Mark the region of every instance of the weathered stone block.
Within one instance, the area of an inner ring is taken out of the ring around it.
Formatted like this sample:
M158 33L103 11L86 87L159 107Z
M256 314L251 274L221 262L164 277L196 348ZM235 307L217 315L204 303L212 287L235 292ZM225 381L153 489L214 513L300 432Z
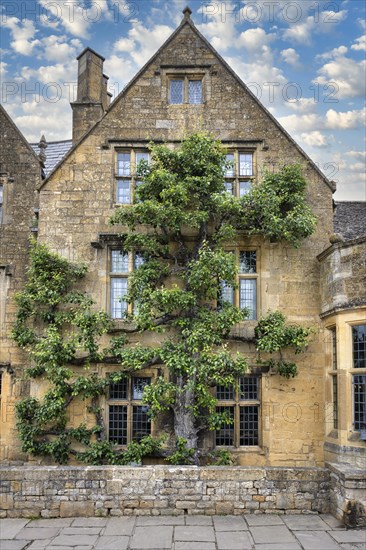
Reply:
M71 502L67 501L65 502L61 502L60 507L60 517L85 517L94 516L95 506L93 502L85 501L80 502L76 501Z

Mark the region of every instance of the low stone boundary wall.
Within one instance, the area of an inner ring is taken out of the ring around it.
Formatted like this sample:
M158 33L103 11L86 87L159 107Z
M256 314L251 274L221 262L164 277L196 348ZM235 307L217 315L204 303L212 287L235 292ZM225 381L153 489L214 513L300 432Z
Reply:
M66 467L30 466L0 467L1 517L50 517L139 515L222 514L275 513L279 514L329 512L329 471L321 468L279 468L166 466L121 467L111 466Z
M366 527L366 479L365 468L361 469L356 468L342 464L327 463L330 473L330 512L336 517L350 527Z

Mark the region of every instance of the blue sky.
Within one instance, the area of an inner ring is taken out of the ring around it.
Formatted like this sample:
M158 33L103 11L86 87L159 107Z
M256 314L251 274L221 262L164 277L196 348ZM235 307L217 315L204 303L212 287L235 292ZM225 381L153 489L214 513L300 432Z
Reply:
M365 200L365 105L365 5L363 0L250 0L211 2L191 0L192 18L198 28L250 88L329 178L337 182L336 200ZM1 102L29 141L37 142L43 133L48 141L71 138L71 111L69 103L73 98L77 73L76 56L88 45L106 58L104 68L110 79L110 91L116 95L175 29L180 22L187 0L0 0L2 21L1 44Z

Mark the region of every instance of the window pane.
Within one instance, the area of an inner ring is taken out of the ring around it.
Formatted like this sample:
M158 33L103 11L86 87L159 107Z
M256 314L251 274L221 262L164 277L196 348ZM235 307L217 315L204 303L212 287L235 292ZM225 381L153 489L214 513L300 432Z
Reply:
M336 370L337 368L337 342L336 335L337 337L336 329L334 326L331 330L330 328L332 344L332 366L333 370Z
M122 176L129 176L131 173L131 157L130 152L124 152L122 153L118 153L117 164L117 175Z
M124 251L118 250L112 250L111 253L111 272L118 273L127 273L128 271L128 253Z
M136 166L138 166L138 165L141 160L145 160L145 161L149 162L149 153L147 152L136 152Z
M259 378L253 376L251 377L242 377L239 379L240 395L240 400L258 400L258 386Z
M130 202L130 180L117 180L117 195L116 200L117 204L129 204Z
M357 430L365 429L366 421L366 375L353 375L354 399L354 429Z
M225 188L226 192L227 192L232 195L234 194L234 183L231 181L225 181Z
M0 185L0 204L4 203L3 202L3 185Z
M256 252L254 251L240 251L239 258L239 273L256 273Z
M239 156L239 175L242 176L249 176L253 175L253 156L252 154L240 153Z
M240 408L240 445L243 446L258 445L258 406L244 406Z
M256 319L257 315L256 308L256 279L244 279L240 279L239 300L239 305L240 309L249 308L249 314L248 319Z
M184 84L183 80L171 80L170 83L170 103L173 104L182 104L183 102L183 84Z
M234 154L230 153L226 155L226 161L230 162L231 164L231 166L226 169L225 174L228 177L234 177Z
M122 400L123 399L127 399L127 394L128 382L126 378L122 378L119 382L115 383L111 383L109 386L109 399L118 399Z
M141 253L137 252L135 252L134 257L134 268L136 269L142 265L143 265L145 261L143 256Z
M222 424L220 429L216 431L216 445L234 446L234 426L233 422L230 424ZM234 420L234 407L230 407L218 406L216 409L218 413L222 413L227 412L232 420Z
M127 445L127 406L123 405L111 405L109 408L109 441L113 442L120 445Z
M135 153L136 170L136 174L137 173L139 166L140 162L143 161L147 162L149 165L150 160L150 156L148 152L141 152L141 151ZM143 181L138 182L141 184L142 182ZM136 184L137 185L138 185L137 181Z
M144 406L133 406L132 433L132 439L138 441L143 437L150 434L151 430L151 423L150 419L148 415L148 407Z
M240 181L239 184L239 197L241 197L248 194L251 188L251 182L249 181Z
M337 375L333 375L335 376L332 376L332 384L333 404L333 428L336 429L338 428L338 380Z
M141 400L143 395L143 391L145 386L150 385L151 379L148 377L136 377L132 379L132 399L135 400Z
M198 104L202 103L202 81L198 80L189 80L188 85L188 89L189 103L192 104Z
M229 302L230 304L234 304L234 291L233 287L229 286L225 282L221 282L219 290L218 302L221 306L224 302Z
M111 317L115 319L120 319L124 317L127 310L127 302L123 298L127 292L127 278L111 278Z
M354 368L366 368L366 325L361 325L352 327L353 345L353 364Z
M225 386L218 385L216 388L216 398L219 400L234 400L234 388L233 386L227 387L223 387Z

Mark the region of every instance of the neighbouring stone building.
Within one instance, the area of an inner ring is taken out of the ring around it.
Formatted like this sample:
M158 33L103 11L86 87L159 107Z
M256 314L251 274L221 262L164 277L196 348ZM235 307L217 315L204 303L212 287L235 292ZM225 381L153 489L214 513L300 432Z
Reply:
M3 460L28 460L20 451L15 429L14 401L20 393L30 392L37 397L44 389L17 380L24 366L24 359L9 337L15 309L13 298L22 285L27 257L27 240L31 231L37 232L39 241L68 259L88 264L86 284L98 308L109 312L117 324L122 322L121 289L132 267L132 261L121 268L114 254L118 249L117 230L108 223L116 206L131 203L137 182L134 167L140 159L147 159L149 141L165 142L175 147L188 133L201 129L211 132L224 143L234 166L227 174L227 190L241 197L261 176L264 167L276 168L284 163L301 162L309 185L307 199L318 219L316 232L297 249L281 243L272 243L255 236L243 237L235 246L236 253L244 252L256 259L252 272L239 274L242 283L233 298L238 305L243 299L252 312L251 318L236 328L242 334L252 335L257 318L271 310L280 310L293 322L316 327L316 333L308 349L299 359L299 375L290 381L264 372L256 378L249 401L243 402L235 398L228 404L240 411L231 433L210 433L205 442L211 446L228 447L237 455L239 465L262 468L279 466L322 468L326 461L362 468L366 457L366 445L362 433L366 419L366 385L365 256L366 248L365 203L333 203L334 183L329 181L196 29L186 8L181 25L110 105L102 57L88 47L79 57L77 100L73 104L73 142L46 144L44 139L32 149L2 109L1 196L2 205L0 271L0 333L2 347L0 365L2 374L1 419L4 426L0 441L0 455ZM129 416L138 404L138 398L131 395L116 401L104 400L105 423L122 432L125 428L123 418L112 419L116 404L125 407ZM255 366L256 350L252 344L237 342L231 348L247 355ZM103 377L113 370L113 365L100 364L95 371ZM74 408L75 417L87 419L86 404ZM246 419L246 407L250 408L252 416ZM151 371L143 375L152 378L157 374ZM151 424L142 422L148 434ZM128 432L128 439L133 438L133 427ZM223 398L220 406L229 406Z

